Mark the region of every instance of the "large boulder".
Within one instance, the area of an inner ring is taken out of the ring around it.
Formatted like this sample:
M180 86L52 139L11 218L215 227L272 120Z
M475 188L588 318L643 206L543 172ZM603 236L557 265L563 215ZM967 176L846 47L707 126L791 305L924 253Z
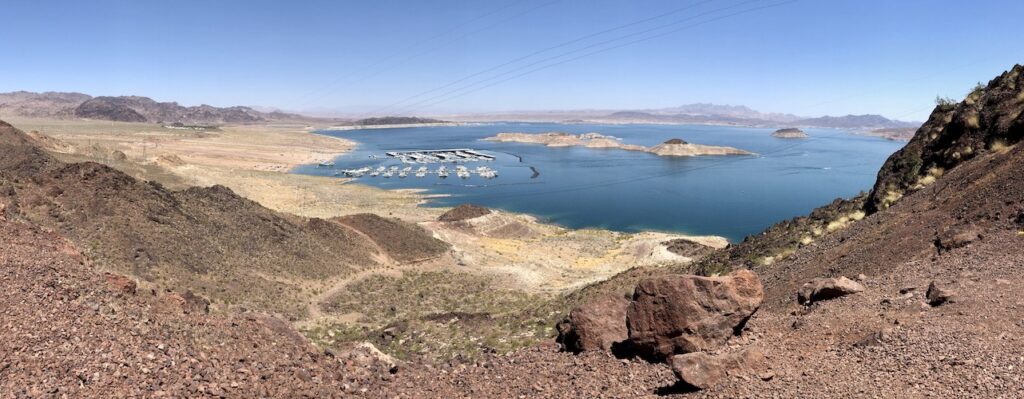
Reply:
M708 389L718 384L727 376L740 374L745 372L752 373L757 364L763 360L764 356L760 349L751 347L738 352L716 355L712 355L705 352L690 353L673 356L670 362L671 367L675 375L684 383L697 389Z
M104 273L104 278L108 287L116 293L127 295L135 295L137 291L137 285L135 281L128 277L120 274L110 273Z
M587 303L572 310L567 318L557 325L559 333L558 340L566 351L577 352L597 350L610 351L613 345L627 340L628 334L626 323L626 312L629 302L625 297L610 295Z
M756 274L748 270L738 270L725 277L705 277L688 275L670 276L647 279L640 282L634 292L633 301L627 309L627 324L631 348L637 354L652 360L663 360L675 354L703 351L715 348L740 331L746 322L761 304L764 294L762 285Z
M958 226L949 229L937 235L934 244L940 254L954 249L964 247L982 238L982 234L980 229L974 226Z
M797 299L800 304L809 305L814 302L832 299L864 291L863 285L845 277L839 277L837 278L816 278L809 282L804 284L797 293Z

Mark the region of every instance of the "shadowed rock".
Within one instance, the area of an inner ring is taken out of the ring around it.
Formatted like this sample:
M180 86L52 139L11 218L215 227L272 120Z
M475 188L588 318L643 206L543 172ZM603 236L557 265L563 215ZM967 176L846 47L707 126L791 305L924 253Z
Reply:
M800 304L809 305L814 302L832 299L864 291L863 285L845 277L838 278L817 278L805 284L800 288L797 299Z
M956 294L947 288L938 285L934 282L931 282L928 287L926 294L926 298L931 306L939 306L948 303L955 302Z
M745 323L761 304L764 294L762 285L756 274L748 270L738 270L725 277L705 277L688 275L668 276L643 280L637 285L632 302L627 310L627 323L631 347L638 355L654 360L663 360L674 354L696 352L715 348L740 331Z
M557 342L562 344L564 350L578 353L584 351L601 350L608 351L612 349L613 345L626 340L628 336L626 325L626 310L629 304L628 300L619 296L609 295L587 303L572 310L567 318L557 325L559 335Z
M971 226L957 226L949 229L938 235L935 241L935 245L939 254L953 249L965 247L971 243L982 238L981 231L977 227Z

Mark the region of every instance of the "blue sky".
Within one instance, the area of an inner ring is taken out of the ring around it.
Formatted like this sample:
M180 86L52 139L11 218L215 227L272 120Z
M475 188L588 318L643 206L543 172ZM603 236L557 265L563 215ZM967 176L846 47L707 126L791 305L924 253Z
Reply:
M1024 44L1018 28L1024 5L1020 0L985 1L907 0L798 0L771 7L783 0L633 1L593 0L481 0L382 1L4 1L0 36L0 91L77 91L95 95L137 94L185 104L256 105L295 110L338 110L356 112L435 114L453 112L578 108L631 109L665 107L696 102L743 104L762 111L814 116L826 114L878 113L895 119L924 120L936 95L960 98L978 81L985 81L1023 60ZM416 96L512 60L580 38L584 38L421 96ZM597 33L630 23L636 24L601 34Z

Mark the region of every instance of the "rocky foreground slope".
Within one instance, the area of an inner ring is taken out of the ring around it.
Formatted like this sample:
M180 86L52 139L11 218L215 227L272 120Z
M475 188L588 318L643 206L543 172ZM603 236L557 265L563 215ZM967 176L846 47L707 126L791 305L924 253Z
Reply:
M0 397L289 397L301 393L322 397L346 397L346 388L357 384L357 374L346 369L346 365L311 346L282 320L260 315L215 316L204 314L202 305L177 292L153 291L138 288L132 280L118 275L102 275L93 268L72 244L53 232L7 219L0 209L0 371Z

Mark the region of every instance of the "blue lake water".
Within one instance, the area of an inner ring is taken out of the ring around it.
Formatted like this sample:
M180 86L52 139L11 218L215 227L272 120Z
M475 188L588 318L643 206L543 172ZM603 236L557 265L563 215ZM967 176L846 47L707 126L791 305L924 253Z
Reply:
M778 221L804 214L839 197L849 197L870 188L883 161L904 144L830 129L806 129L810 139L781 139L770 137L771 129L692 125L571 125L531 123L504 123L468 126L324 131L319 133L358 141L359 148L338 158L334 169L312 165L296 168L295 173L332 176L338 169L400 165L396 159L372 159L392 150L467 148L482 150L497 157L496 161L466 163L470 170L481 164L500 171L499 178L488 180L475 175L465 181L454 175L444 180L436 176L399 178L361 177L358 182L387 189L416 188L450 196L434 199L426 206L452 206L467 202L537 216L542 220L573 228L595 227L621 231L655 230L691 234L722 235L735 242ZM731 146L760 154L756 156L663 157L647 153L615 149L553 148L536 144L502 143L479 140L501 132L528 132L562 131L572 133L596 132L621 138L626 143L650 146L679 137L691 143ZM440 164L429 164L434 171Z

